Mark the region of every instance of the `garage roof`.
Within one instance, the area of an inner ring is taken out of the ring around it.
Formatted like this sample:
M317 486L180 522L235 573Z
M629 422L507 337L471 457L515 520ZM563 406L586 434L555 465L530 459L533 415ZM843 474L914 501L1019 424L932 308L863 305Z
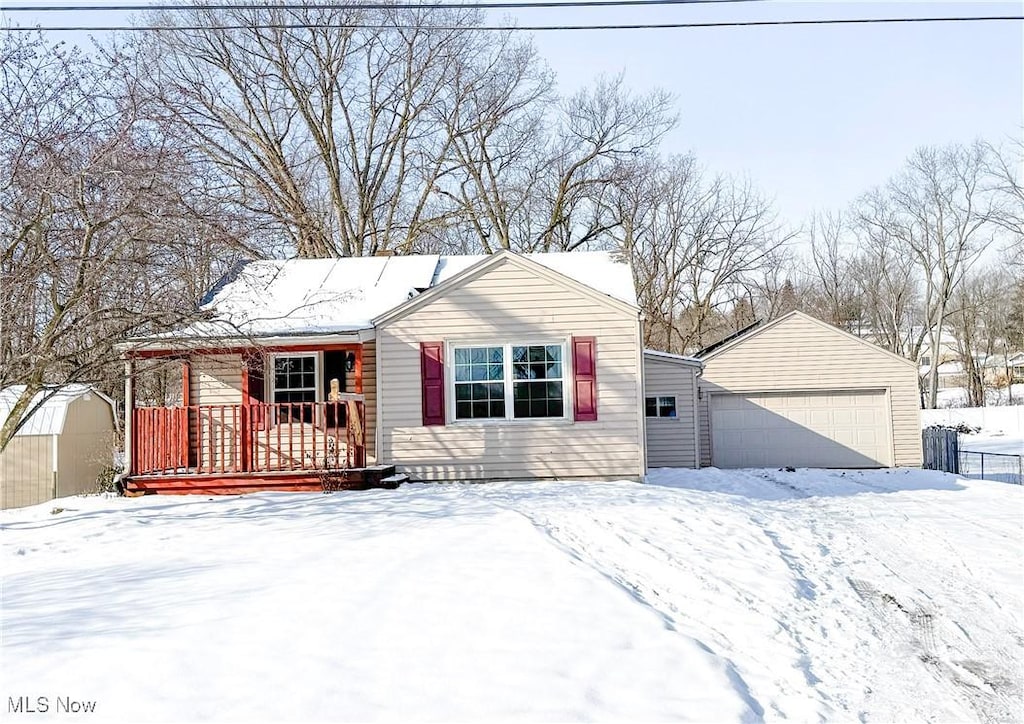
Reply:
M700 358L705 362L740 344L759 335L790 318L798 317L813 323L824 329L847 337L879 353L887 355L908 365L917 368L917 362L900 356L873 343L799 310L791 312L766 323L757 322L741 331L697 353Z

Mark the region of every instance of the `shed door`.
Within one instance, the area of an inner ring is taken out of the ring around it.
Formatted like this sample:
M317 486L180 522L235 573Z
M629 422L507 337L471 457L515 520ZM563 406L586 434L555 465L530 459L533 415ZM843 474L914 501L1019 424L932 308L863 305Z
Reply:
M758 467L832 467L836 468L885 467L891 464L891 437L886 394L884 390L839 392L800 392L712 395L711 401L712 461L715 466L725 468Z

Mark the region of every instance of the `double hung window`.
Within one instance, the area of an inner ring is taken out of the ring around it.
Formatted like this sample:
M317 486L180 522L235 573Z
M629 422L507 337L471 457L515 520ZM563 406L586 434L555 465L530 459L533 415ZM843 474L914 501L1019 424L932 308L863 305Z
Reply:
M292 403L292 407L280 409L279 416L309 422L313 420L314 405L300 403L315 403L317 398L316 355L279 355L274 358L273 403Z

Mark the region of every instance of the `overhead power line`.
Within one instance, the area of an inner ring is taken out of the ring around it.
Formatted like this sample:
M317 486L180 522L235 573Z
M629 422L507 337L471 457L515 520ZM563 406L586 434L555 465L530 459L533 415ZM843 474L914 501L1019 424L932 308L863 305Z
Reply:
M180 4L156 5L152 4L130 5L85 5L17 6L1 8L3 12L97 12L101 11L134 12L150 10L183 11L198 9L209 10L292 10L325 9L337 10L404 9L430 10L453 9L536 9L655 6L765 2L766 0L502 0L495 2L474 2L402 3L367 2L357 0L351 3L202 3L187 5Z
M431 25L417 26L398 24L360 23L257 23L222 25L179 25L43 26L11 26L8 31L35 31L58 32L85 31L108 32L157 31L180 30L184 31L269 29L273 30L326 29L395 29L402 30L425 29L446 31L589 31L749 27L850 25L1024 21L1024 15L1002 16L966 16L834 19L729 21L662 23L560 25Z

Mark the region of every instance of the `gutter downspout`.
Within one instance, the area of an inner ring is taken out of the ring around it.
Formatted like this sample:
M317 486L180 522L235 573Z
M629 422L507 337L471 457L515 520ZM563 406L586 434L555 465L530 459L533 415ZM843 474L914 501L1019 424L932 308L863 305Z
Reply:
M134 407L134 362L126 353L123 358L125 375L124 428L124 469L114 477L113 484L120 495L125 493L125 482L132 472L134 464L133 453L133 443L134 429L132 420Z
M701 428L700 421L701 417L699 387L700 381L704 371L703 362L694 377L693 396L694 432L694 453L695 469L701 469L700 444L700 436Z

